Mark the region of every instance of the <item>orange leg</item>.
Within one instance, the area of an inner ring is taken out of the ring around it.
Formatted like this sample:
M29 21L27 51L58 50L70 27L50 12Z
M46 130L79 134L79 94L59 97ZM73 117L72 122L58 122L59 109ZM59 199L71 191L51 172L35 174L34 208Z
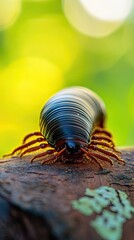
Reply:
M94 132L91 139L90 144L91 146L91 144L94 145L98 145L106 147L111 148L111 150L114 150L114 152L117 152L115 153L120 154L120 152L115 149L115 146L113 140L112 142L112 137L110 133L107 130L100 128L97 127ZM98 141L98 144L97 143Z
M118 154L120 155L122 153L120 151L116 150L112 143L104 141L105 140L98 140L100 141L96 140L93 140L91 141L89 146L93 146L96 145L100 148L101 148L113 151Z
M38 146L32 147L27 149L23 152L20 154L20 158L21 157L28 153L36 151L43 148L50 147L50 145L45 143L43 143Z
M104 141L102 140L103 141L99 140L91 140L90 145L98 145L110 148L114 149L113 145L109 142Z
M91 155L90 158L99 165L102 170L103 168L103 167L96 157L95 157Z
M57 159L55 155L54 155L50 158L42 161L41 164L43 165L47 163L51 164L57 161Z
M30 146L31 145L36 144L34 143L45 141L45 139L43 138L38 138L34 140L33 140L18 147L14 149L12 153L4 155L4 157L11 156L15 154L16 152L21 151L25 148Z
M112 137L106 136L104 136L100 134L93 134L91 140L103 140L112 144L114 148L114 144L111 138Z
M25 136L23 140L23 145L27 140L27 139L33 136L41 136L46 140L43 135L39 132L35 132L31 133Z
M113 162L109 157L97 152L92 150L88 151L83 148L81 148L82 151L87 154L87 156L91 157L90 156L96 157L104 161L106 161L110 163L112 166L113 164Z
M126 162L120 158L114 151L110 151L109 149L103 149L96 146L91 145L90 144L88 149L90 150L90 149L103 153L107 156L109 156L113 157L119 161L123 162L124 163Z
M103 128L97 127L96 127L93 133L94 134L98 133L96 134L100 133L98 134L104 134L112 138L112 134L107 130Z
M60 156L61 158L61 154L62 156L65 150L65 149L64 147L61 151L60 149L60 153L59 151L56 155L52 156L53 157L48 160L46 160L42 161L42 164L44 164L49 161L49 163L52 163L57 161Z
M97 159L97 158L91 155L89 157L85 152L83 155L83 158L87 161L85 162L89 161L87 162L91 161L89 162L93 161L97 163L100 167L102 170L103 168L101 164Z
M47 156L47 155L51 155L56 152L55 149L52 149L52 150L48 150L46 152L43 152L36 155L31 159L30 163L32 163L35 159L40 158ZM44 164L44 161L42 162ZM50 158L48 160L50 160ZM42 146L43 149L43 146ZM45 148L45 145L44 148ZM39 146L38 146L39 147ZM39 149L39 148L38 149ZM37 149L36 149L37 150Z
M48 162L50 163L55 162L57 161L60 156L64 153L65 149L64 147L60 152L57 152L54 150L56 149L48 150L45 152L43 152L34 156L31 160L30 162L32 163L35 159L44 157L48 155L52 156L48 159L44 159L42 162L42 164L44 164ZM55 153L56 152L56 154L55 155L52 153Z

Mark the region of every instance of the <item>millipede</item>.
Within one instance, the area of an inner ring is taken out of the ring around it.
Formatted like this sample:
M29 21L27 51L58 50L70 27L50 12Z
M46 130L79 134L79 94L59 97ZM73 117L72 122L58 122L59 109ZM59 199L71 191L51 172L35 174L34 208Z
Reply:
M34 161L40 160L42 164L52 164L58 161L66 163L89 162L93 162L103 169L103 162L109 162L112 166L115 160L124 164L125 162L121 157L120 152L116 150L111 134L105 127L106 112L105 105L100 97L93 91L83 87L79 87L74 87L66 88L60 91L54 95L47 101L42 110L40 114L40 122L39 120L40 131L34 132L29 134L25 136L21 145L13 150L12 153L3 156L16 156L22 157L27 154L35 152L34 153L31 158L31 163Z

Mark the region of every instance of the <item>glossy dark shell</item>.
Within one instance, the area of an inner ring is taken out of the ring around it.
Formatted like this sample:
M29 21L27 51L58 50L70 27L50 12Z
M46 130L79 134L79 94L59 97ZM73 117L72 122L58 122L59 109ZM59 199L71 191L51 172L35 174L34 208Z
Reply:
M51 146L55 147L59 141L70 139L76 139L84 142L89 143L92 132L95 126L103 126L104 121L105 117L105 107L103 101L92 91L82 87L72 87L63 90L54 95L50 100L46 103L41 112L40 119L40 128L41 132Z

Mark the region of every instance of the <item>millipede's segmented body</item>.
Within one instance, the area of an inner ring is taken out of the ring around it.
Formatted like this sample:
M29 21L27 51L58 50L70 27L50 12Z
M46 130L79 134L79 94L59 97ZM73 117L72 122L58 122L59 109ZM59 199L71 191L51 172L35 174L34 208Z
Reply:
M92 132L95 126L102 126L104 122L105 118L105 108L103 103L101 99L94 93L90 90L80 87L72 87L74 88L69 88L61 91L52 97L46 104L41 112L40 119L40 129L42 134L46 139L50 145L56 149L60 149L64 146L62 145L72 148L77 144L77 139L79 142L89 143L91 138Z
M111 135L106 129L104 129L106 113L105 107L103 102L98 95L97 95L92 91L82 87L72 87L63 90L54 95L45 105L42 110L40 116L40 132L36 132L29 134L24 138L23 143L20 147L16 148L10 155L14 155L18 150L21 157L27 153L33 152L39 149L44 149L44 151L35 155L32 159L31 162L36 159L43 159L42 163L52 163L56 161L70 162L93 161L97 163L102 169L101 161L106 161L112 164L113 162L110 157L111 156L119 161L124 163L124 161L118 156L118 152L115 150ZM36 136L36 139L28 142L26 141L32 136ZM37 143L41 143L37 146L32 146Z

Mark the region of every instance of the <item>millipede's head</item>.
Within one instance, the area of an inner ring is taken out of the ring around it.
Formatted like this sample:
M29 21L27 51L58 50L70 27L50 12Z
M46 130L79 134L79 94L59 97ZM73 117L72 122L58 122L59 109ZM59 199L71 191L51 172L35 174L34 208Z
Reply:
M81 150L82 146L83 147L88 145L84 142L76 139L67 139L60 141L56 147L56 149L58 152L62 151L63 148L64 150L62 156L63 161L70 162L77 160L82 158L83 152Z
M65 147L66 145L66 152L69 154L73 154L77 153L80 149L81 145L80 142L72 140L66 140Z

